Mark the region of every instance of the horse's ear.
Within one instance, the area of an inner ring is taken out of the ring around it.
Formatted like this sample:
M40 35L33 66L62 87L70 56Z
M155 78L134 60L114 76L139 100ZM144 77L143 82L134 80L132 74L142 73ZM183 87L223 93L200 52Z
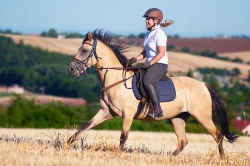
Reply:
M91 42L93 38L91 33L89 31L86 35L87 40L90 42Z

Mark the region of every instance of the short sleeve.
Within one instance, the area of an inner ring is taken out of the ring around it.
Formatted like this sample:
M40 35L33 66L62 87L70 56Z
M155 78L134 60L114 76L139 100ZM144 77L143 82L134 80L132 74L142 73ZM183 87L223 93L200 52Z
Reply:
M159 31L157 34L156 39L156 46L166 46L167 44L167 38L164 32L163 31Z

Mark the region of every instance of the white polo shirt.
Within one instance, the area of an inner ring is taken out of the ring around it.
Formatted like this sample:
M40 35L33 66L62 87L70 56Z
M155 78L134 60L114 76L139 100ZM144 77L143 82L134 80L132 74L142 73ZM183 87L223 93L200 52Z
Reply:
M143 45L146 52L147 59L145 60L148 62L150 62L158 53L157 45L158 46L166 46L167 44L167 38L164 32L160 27L160 25L158 25L153 29L150 31L152 32L148 31L146 32L144 41ZM168 63L168 58L166 50L165 49L165 54L157 63L169 64Z

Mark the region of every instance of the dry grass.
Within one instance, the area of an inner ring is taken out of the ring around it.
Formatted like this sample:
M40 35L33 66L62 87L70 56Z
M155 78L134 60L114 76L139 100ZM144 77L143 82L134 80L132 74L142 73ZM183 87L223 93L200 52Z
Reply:
M250 51L243 51L241 52L224 53L220 53L219 56L224 57L229 57L227 58L233 59L237 58L237 57L241 59L246 63L246 62L250 62Z
M0 129L0 157L1 165L87 165L138 165L142 166L155 165L250 165L250 154L249 150L250 146L250 137L240 137L239 139L234 145L224 142L225 158L221 159L219 155L215 142L210 135L204 134L187 134L189 141L189 143L183 151L176 157L171 156L171 153L176 149L176 137L174 133L140 132L130 132L126 147L123 151L120 151L118 147L119 143L120 131L102 131L90 130L83 134L72 146L68 147L63 146L63 141L67 139L76 130L34 129Z

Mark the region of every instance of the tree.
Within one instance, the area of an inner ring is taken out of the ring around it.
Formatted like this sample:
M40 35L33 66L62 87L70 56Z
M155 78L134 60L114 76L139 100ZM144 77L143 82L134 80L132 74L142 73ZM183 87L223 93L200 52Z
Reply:
M248 72L248 76L247 81L250 82L250 69Z
M218 90L220 88L218 80L217 81L216 77L213 72L212 72L210 76L210 80L209 84L213 87Z
M194 78L193 70L191 69L190 68L187 74L188 77Z
M176 34L172 37L175 38L179 38L179 36L180 35Z
M175 46L173 45L167 45L167 50L174 50Z
M57 38L58 36L58 35L57 31L53 28L52 28L50 29L49 29L48 33L48 37Z
M239 76L241 74L241 70L240 72L239 68L235 67L237 68L233 68L231 72L232 75L235 76Z
M129 33L128 38L136 38L136 35L132 34L130 34Z
M11 29L7 29L3 32L7 34L12 34L12 30Z
M145 33L140 33L138 36L138 38L144 38L145 37Z
M207 83L208 83L209 79L207 75L208 74L204 74L203 81Z
M210 56L210 50L203 50L205 51L201 52L201 55L208 57Z
M237 57L231 61L238 63L243 63L243 60L240 58Z
M181 51L186 53L190 52L190 49L187 47L183 47L181 50Z
M48 32L44 31L41 33L41 36L45 36L55 38L59 37L58 36L58 35L57 31L53 28L51 28L51 30L50 28Z
M48 36L46 31L43 31L41 34L41 36Z
M218 56L216 52L212 52L209 56L213 58L218 58Z

